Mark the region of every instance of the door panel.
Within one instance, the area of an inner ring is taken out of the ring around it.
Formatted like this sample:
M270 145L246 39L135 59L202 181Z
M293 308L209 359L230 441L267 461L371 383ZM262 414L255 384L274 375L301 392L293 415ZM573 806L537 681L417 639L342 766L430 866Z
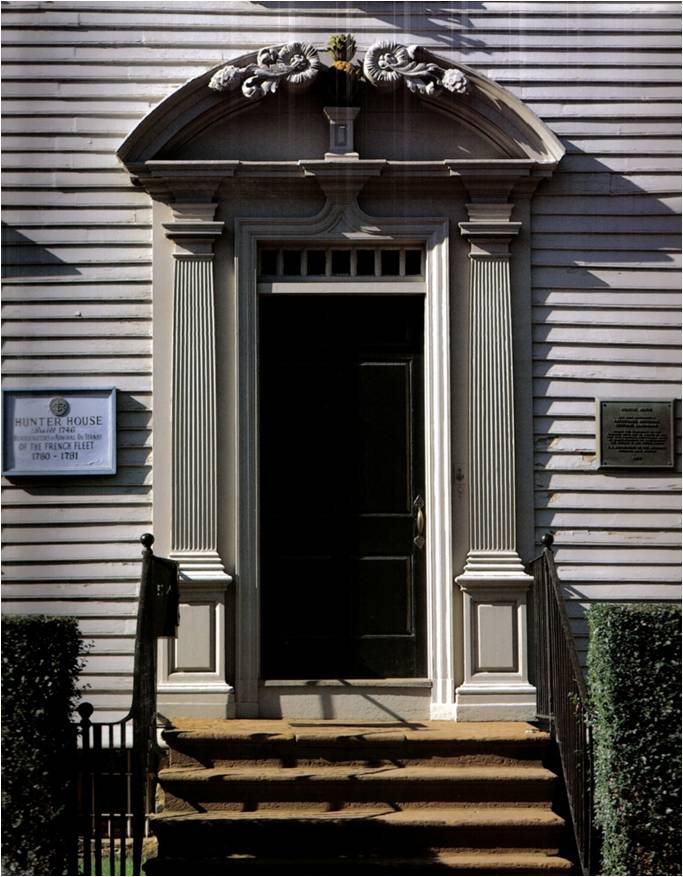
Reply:
M359 559L357 566L355 618L354 628L359 637L372 636L410 635L413 628L413 616L411 578L412 579L411 558L394 558L366 557Z
M358 409L358 426L356 446L358 457L358 511L371 512L377 509L387 512L403 513L409 505L411 480L410 463L410 412L407 403L410 393L410 362L379 362L365 361L358 364L356 372Z
M424 493L422 431L422 298L346 296L264 297L260 302L260 545L263 678L376 678L424 675L424 556L414 543L414 496Z

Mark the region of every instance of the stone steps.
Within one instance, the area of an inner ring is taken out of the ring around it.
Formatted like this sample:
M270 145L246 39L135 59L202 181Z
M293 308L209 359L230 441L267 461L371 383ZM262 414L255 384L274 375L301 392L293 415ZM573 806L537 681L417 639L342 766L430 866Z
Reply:
M565 822L547 808L471 808L452 807L445 809L409 809L401 812L377 809L303 813L283 810L250 812L164 813L153 817L151 825L162 849L175 856L190 848L201 849L203 854L211 857L241 853L257 854L265 849L276 849L285 857L298 855L304 847L317 853L373 853L378 855L384 850L399 851L413 855L462 847L484 849L488 847L545 851L555 855L558 851Z
M578 873L567 858L540 853L527 853L500 851L482 853L475 850L453 853L438 853L417 857L375 857L366 855L362 857L340 856L333 858L295 858L285 861L279 858L240 855L216 859L177 859L170 863L157 859L149 860L144 868L149 875L295 875L357 875L420 875L444 873L490 877L494 875L568 875Z
M273 809L279 805L294 809L309 809L317 804L321 808L335 810L382 803L400 807L438 807L448 802L466 803L549 806L555 775L545 768L536 766L474 765L455 765L398 767L391 765L369 767L344 765L299 767L277 769L261 766L241 766L209 768L181 767L163 771L165 807L174 811L192 810Z
M566 841L566 822L551 808L558 777L542 763L549 745L548 734L524 723L455 724L444 721L404 725L370 725L315 722L186 720L163 732L170 748L170 764L159 775L161 810L149 820L158 841L158 857L145 865L148 874L510 874L574 874L571 860L563 854Z
M297 723L278 720L238 720L220 721L208 720L179 720L163 735L171 750L171 763L175 766L239 766L251 761L263 766L285 767L340 763L353 765L398 764L403 766L428 764L539 764L547 748L549 739L546 733L526 723L505 722L463 723L436 721L406 725L402 723L379 723L375 725L344 725L334 722L314 721Z

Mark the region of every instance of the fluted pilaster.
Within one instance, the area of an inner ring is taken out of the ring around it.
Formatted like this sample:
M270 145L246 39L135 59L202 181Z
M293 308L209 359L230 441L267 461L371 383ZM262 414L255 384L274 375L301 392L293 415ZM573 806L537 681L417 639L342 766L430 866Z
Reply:
M461 232L470 242L469 504L470 518L470 546L463 574L456 579L463 593L464 682L456 691L456 716L462 720L532 718L535 706L535 691L528 681L527 652L526 593L531 580L524 570L516 545L514 384L510 265L510 243L520 230L520 224L510 221L512 206L506 203L474 204L468 206L471 221L460 224Z
M217 206L199 192L194 200L184 199L173 203L174 221L163 224L166 234L174 243L173 321L171 363L171 519L170 534L171 556L179 562L181 585L178 636L160 644L158 689L160 708L172 714L226 717L234 713L234 688L226 681L226 588L232 579L226 572L218 551L217 507L218 497L216 376L213 243L224 227L213 219Z
M172 443L173 447L174 481L172 491L172 552L182 554L216 552L216 421L213 283L213 259L205 256L177 255L175 265L174 299L173 402L174 411Z
M217 550L216 377L213 260L213 241L223 228L223 223L213 221L216 204L184 202L175 206L175 221L164 225L166 233L176 242L174 278L173 316L172 423L172 487L171 552L180 562L185 577L195 580L227 578Z
M471 304L470 329L471 361L469 430L471 451L470 464L471 506L471 548L472 552L515 551L515 543L513 371L510 301L510 270L509 257L482 255L471 258L470 269Z

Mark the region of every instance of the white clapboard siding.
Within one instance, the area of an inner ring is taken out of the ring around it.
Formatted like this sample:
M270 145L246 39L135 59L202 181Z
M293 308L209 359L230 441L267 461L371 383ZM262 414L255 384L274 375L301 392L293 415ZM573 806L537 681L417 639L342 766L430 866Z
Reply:
M581 306L597 309L602 307L619 308L632 308L636 306L645 304L648 309L659 308L673 308L678 309L680 305L680 292L674 291L649 290L646 299L642 291L606 290L552 290L538 289L533 292L533 305L561 305L574 307ZM631 351L631 355L636 355L638 351ZM603 351L596 351L599 355Z
M9 227L5 248L3 367L6 387L102 385L119 388L118 475L105 479L46 479L26 490L16 483L5 487L4 542L5 611L76 615L91 652L82 676L89 699L120 714L128 709L140 570L140 533L152 530L151 335L151 211L148 197L131 186L114 155L119 143L144 112L166 95L160 83L141 86L135 74L129 83L138 94L119 86L99 94L72 63L44 82L21 56L13 73L4 72L4 219ZM25 25L34 26L41 13L34 4L19 4ZM17 47L32 43L31 31L19 28Z
M94 657L113 655L121 656L126 655L133 655L134 651L134 643L130 638L124 637L114 637L98 636L96 641L97 643L97 651Z
M585 624L581 619L587 600L679 599L678 555L680 518L677 475L671 472L625 474L596 470L594 398L679 398L680 218L679 183L669 172L678 166L680 150L679 130L667 107L665 80L661 78L651 106L636 107L656 81L640 75L644 67L636 63L630 83L605 77L599 88L589 87L590 101L580 97L568 104L569 93L559 86L555 108L542 98L531 103L563 139L568 152L555 178L542 188L533 203L532 236L536 472L535 493L537 540L550 529L555 535L555 553L583 659L587 645Z
M592 529L588 530L554 528L555 544L558 548L562 545L595 546L629 545L638 546L663 546L679 549L679 528L674 528L670 530L658 529L645 531L636 529L625 532ZM547 529L538 527L536 534L539 541Z
M663 510L678 510L680 506L678 497L665 492L652 494L616 492L610 493L593 493L588 497L582 493L573 493L566 491L559 493L539 493L536 500L547 509L553 508L586 510L603 509L629 509L634 508L641 511L654 509ZM616 538L619 533L612 533Z
M52 214L49 229L42 225L32 225L28 223L14 222L14 229L22 235L30 235L30 240L25 245L38 244L49 247L54 246L61 247L76 246L83 247L84 244L107 244L113 246L132 246L140 244L148 245L150 225L138 223L133 227L128 221L117 224L111 221L104 223L93 223L88 225L85 218L72 224L58 224ZM20 242L14 246L21 246Z
M4 356L6 386L118 386L120 473L111 479L45 479L28 488L5 483L6 611L76 614L91 648L84 679L101 718L119 717L130 706L130 674L140 562L139 533L152 529L151 212L148 195L132 187L114 156L118 146L149 109L194 76L241 54L298 37L323 47L330 33L352 30L362 51L376 39L397 36L400 42L421 44L492 77L523 100L551 126L568 151L557 173L537 189L531 215L536 535L554 530L559 568L579 649L586 649L585 605L594 600L677 599L678 477L676 471L613 473L595 468L595 398L678 398L680 248L680 11L678 3L536 2L319 4L165 0L161 2L99 0L44 2L9 3L3 10L4 218L7 227Z
M132 542L138 550L139 527L137 523L125 524L107 522L99 524L85 525L81 522L77 525L69 524L64 526L52 525L48 536L49 542L59 544L82 541L86 538L94 543L103 544L109 543ZM12 526L7 522L3 523L3 545L21 546L30 544L41 545L47 544L45 528L39 525L33 526Z
M24 551L17 562L4 561L3 573L5 582L52 582L56 580L81 581L110 580L123 580L138 581L140 573L140 564L131 557L128 561L123 560L99 561L90 562L84 561L73 563L51 561L32 563L26 558L32 556L33 552ZM103 611L85 603L76 614L80 616L86 613ZM46 596L45 610L46 614L53 614L57 606L64 608L61 604L49 604ZM3 611L12 612L19 610L8 600L3 606ZM64 611L67 615L74 614L70 611Z
M631 476L611 475L607 469L605 472L589 471L567 473L538 470L535 474L535 481L536 487L559 492L565 490L572 490L572 484L577 492L591 491L609 491L629 493L636 491L652 493L675 492L679 483L679 475L673 472L665 471L656 477L639 476L635 474ZM587 505L592 499L587 498Z
M68 538L68 542L85 532L92 534L102 525L100 539L113 530L118 533L119 528L126 528L128 533L132 527L137 532L140 523L148 523L148 511L126 499L126 501L109 505L100 504L96 506L66 505L55 508L42 504L38 505L6 506L3 512L3 525L9 529L15 526L27 534L32 531L45 537L45 531L40 525L50 524L51 535L62 530L60 538ZM62 525L81 525L72 529ZM120 523L125 518L125 523Z
M129 602L138 598L139 592L139 582L121 582L117 583L107 582L60 582L52 585L46 590L44 585L20 583L8 583L3 586L4 599L11 600L15 599L44 601L46 599L73 600L87 600L91 602L95 600L104 598L108 600L125 601Z
M43 287L28 283L17 283L6 290L4 298L5 302L14 301L24 301L28 297L33 301L57 301L66 300L71 302L79 300L92 301L94 294L99 295L103 301L149 301L149 284L145 281L131 281L123 285L108 283L93 284L72 282L61 283L46 283Z

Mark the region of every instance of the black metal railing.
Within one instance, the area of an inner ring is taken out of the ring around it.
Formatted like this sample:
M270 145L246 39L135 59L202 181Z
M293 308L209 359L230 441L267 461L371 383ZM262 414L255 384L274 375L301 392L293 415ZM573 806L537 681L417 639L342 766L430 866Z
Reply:
M154 556L152 549L154 537L145 533L140 540L143 545L141 582L138 606L131 709L122 719L111 722L92 722L93 706L85 701L78 706L80 721L75 724L75 753L73 849L72 860L78 862L78 872L85 875L122 874L131 873L140 874L147 815L153 808L155 779L161 754L157 744L156 671L156 637L175 635L178 606L178 568L174 561Z
M537 717L548 724L558 747L569 807L580 864L584 874L598 874L599 836L594 828L592 739L588 708L588 695L583 672L580 665L551 548L554 540L551 534L543 536L544 552L527 566L527 570L534 579L535 664L537 695Z

